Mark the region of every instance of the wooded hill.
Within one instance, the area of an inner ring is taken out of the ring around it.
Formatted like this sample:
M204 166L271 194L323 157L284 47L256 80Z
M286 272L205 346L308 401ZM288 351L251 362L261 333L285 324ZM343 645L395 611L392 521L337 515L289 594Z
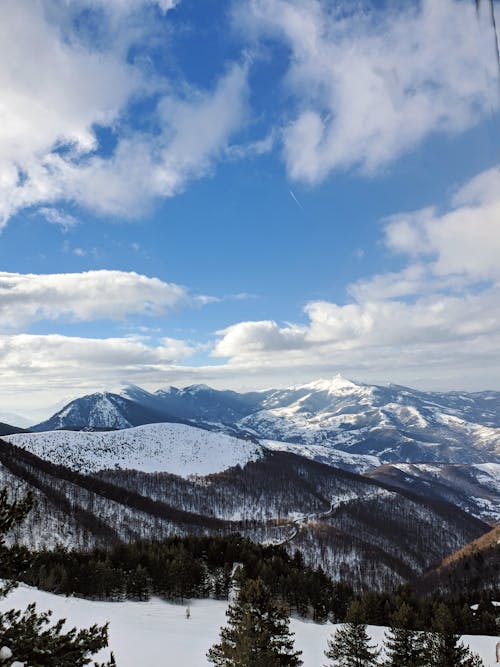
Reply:
M19 490L34 488L36 504L29 521L13 538L30 547L63 545L70 548L85 549L148 538L162 539L174 535L219 535L239 533L257 542L280 543L292 554L299 547L306 563L314 568L320 566L337 581L349 581L357 591L391 589L416 577L454 551L485 533L490 527L447 502L420 498L403 490L285 452L270 452L257 461L217 474L189 479L167 474L117 470L85 475L48 462L0 439L0 485Z

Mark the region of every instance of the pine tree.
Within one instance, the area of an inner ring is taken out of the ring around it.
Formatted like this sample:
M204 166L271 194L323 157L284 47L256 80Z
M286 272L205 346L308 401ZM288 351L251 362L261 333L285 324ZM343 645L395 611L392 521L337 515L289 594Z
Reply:
M469 649L460 643L460 637L456 632L456 626L450 611L446 605L442 603L435 608L433 619L433 632L427 635L426 648L426 667L481 667L483 663L477 655L472 654Z
M416 620L411 607L403 602L399 609L392 615L390 631L386 634L385 645L387 658L386 667L425 667L424 641L423 632L414 631Z
M33 603L24 612L12 610L0 614L0 626L1 648L13 664L25 664L34 667L82 667L91 663L92 655L107 645L107 626L100 627L96 625L86 630L73 629L66 633L62 631L64 619L51 624L51 612L37 613ZM12 580L12 572L19 567L18 557L19 553L16 549L8 549L5 545L5 535L17 525L21 524L28 514L33 504L31 495L9 503L7 489L0 491L0 577L11 581L0 588L0 597L4 597L16 585ZM117 667L112 655L110 661L101 667Z
M369 644L369 639L364 621L364 616L361 604L357 601L353 601L348 610L345 623L337 630L333 638L328 640L328 648L325 652L325 656L329 659L329 667L372 667L378 664L377 659L380 651L375 647Z
M220 632L221 641L210 648L207 655L209 661L218 667L297 667L303 664L300 658L301 651L295 651L293 637L289 630L289 616L282 606L273 601L269 590L260 579L244 582L234 602L227 611L228 623Z

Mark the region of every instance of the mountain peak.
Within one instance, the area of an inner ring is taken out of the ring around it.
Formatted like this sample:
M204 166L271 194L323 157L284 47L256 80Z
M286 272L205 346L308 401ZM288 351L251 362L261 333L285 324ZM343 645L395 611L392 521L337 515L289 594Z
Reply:
M335 393L340 390L353 390L360 387L340 374L337 374L331 378L319 379L303 385L297 388L304 389L309 389L315 391L325 391L329 393Z

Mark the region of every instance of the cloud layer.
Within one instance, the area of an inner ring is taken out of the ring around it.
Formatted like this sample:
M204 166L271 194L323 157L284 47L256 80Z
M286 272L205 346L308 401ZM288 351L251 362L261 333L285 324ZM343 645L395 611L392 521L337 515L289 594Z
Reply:
M0 330L18 329L37 321L48 320L88 321L100 319L122 319L131 314L139 314L149 316L165 315L168 310L184 303L195 300L184 287L131 272L101 270L82 273L54 274L23 274L0 272Z

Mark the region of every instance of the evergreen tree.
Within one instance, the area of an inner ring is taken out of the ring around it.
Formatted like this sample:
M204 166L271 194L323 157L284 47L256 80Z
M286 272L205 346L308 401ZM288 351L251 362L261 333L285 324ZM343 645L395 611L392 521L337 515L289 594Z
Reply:
M66 633L62 631L64 619L51 625L51 612L38 614L33 603L24 612L12 610L0 614L0 628L1 646L4 653L13 664L25 664L34 667L82 667L91 663L92 655L107 645L107 626L100 627L96 625L86 630L73 629ZM9 549L5 546L5 535L13 528L24 520L32 507L32 495L10 503L6 488L0 492L0 577L10 579L13 570L19 570L19 550ZM4 597L16 584L11 581L0 588L0 597ZM99 667L117 667L112 655L110 662Z
M469 649L460 643L460 637L456 632L456 625L449 609L445 604L441 603L435 607L433 618L433 632L427 635L426 646L426 667L481 667L483 663L477 655L472 654Z
M424 642L423 633L415 630L416 619L411 607L406 603L402 603L399 609L392 615L390 631L386 634L385 645L387 657L386 667L425 667Z
M369 639L366 629L365 618L361 604L357 601L353 601L348 610L345 623L337 630L333 638L328 640L328 648L325 652L325 656L329 659L329 666L334 667L372 667L378 664L377 659L380 651L375 647L369 644Z
M289 630L289 615L282 606L273 601L268 588L258 579L243 583L234 602L227 611L228 625L221 628L220 637L221 641L210 648L207 655L209 661L218 667L297 667L303 664L300 658L301 651L295 651L293 637Z

